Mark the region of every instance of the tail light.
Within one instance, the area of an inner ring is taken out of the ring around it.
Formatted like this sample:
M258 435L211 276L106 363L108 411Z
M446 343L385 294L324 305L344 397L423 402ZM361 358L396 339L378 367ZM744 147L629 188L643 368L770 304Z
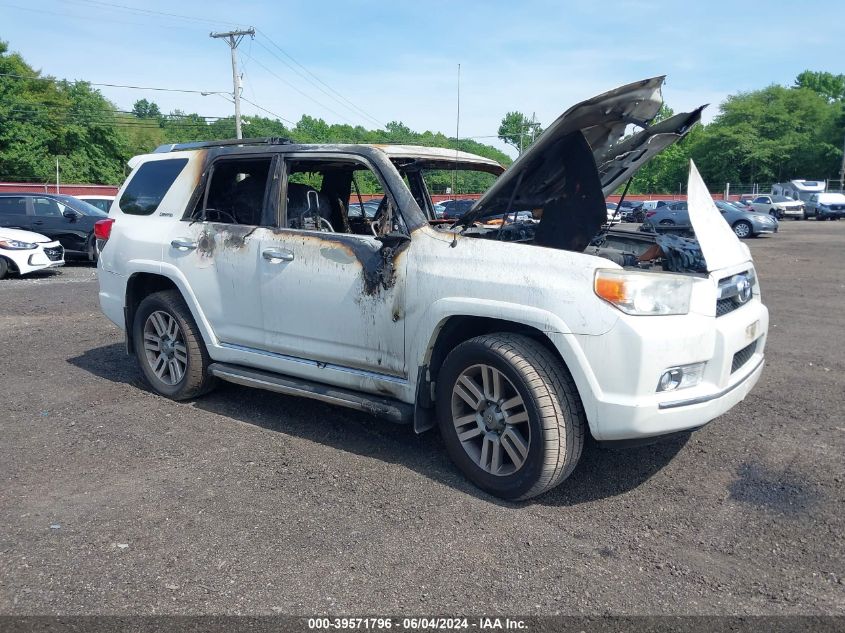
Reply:
M108 218L96 222L94 225L94 234L97 239L105 241L109 239L113 223L115 222L115 218Z

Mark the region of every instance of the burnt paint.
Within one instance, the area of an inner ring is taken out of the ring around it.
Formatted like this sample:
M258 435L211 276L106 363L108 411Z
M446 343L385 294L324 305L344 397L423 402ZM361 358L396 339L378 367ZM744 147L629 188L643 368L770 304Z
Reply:
M223 237L221 246L226 249L239 250L244 247L247 239L258 227L248 227L244 226L215 223L206 223L197 241L197 249L200 255L206 257L213 257L218 245L216 236L222 234Z
M331 244L335 248L329 249L325 247L320 249L321 254L327 257L326 252L332 250L340 250L346 254L349 263L356 261L361 265L364 294L375 297L381 290L387 290L395 285L398 259L410 243L410 239L393 242L385 239L377 249L353 235L338 233L330 233L308 234L295 232L290 229L273 229L274 235L291 234L301 237L304 241L316 241L321 244ZM338 254L328 257L336 262L343 256Z

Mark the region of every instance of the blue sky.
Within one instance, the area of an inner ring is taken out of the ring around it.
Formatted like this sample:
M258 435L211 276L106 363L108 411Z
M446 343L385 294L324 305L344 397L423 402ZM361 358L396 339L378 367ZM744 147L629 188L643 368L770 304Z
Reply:
M467 1L286 0L245 2L215 0L170 2L151 0L0 0L0 35L33 66L52 76L96 82L220 91L231 91L229 52L224 42L208 38L208 32L253 25L261 31L254 41L245 40L239 50L244 79L243 97L293 122L304 113L330 120L376 127L375 121L401 120L413 129L455 133L457 65L461 63L461 136L494 136L503 113L516 108L547 124L573 103L630 81L661 74L669 75L663 97L676 112L711 102L704 120L712 118L726 95L775 83L790 84L803 69L845 72L845 2L757 3L714 1L691 3L631 0L617 2ZM228 116L233 108L222 97L106 88L101 91L124 110L141 98L155 99L165 113L176 108L209 116ZM263 112L244 102L245 115ZM277 49L274 42L306 70Z

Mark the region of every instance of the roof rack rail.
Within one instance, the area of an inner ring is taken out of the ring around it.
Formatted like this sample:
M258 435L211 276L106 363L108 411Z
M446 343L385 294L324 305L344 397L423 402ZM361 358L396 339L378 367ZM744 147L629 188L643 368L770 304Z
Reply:
M241 145L274 145L289 144L293 142L289 139L280 137L261 137L257 138L233 139L210 141L202 141L160 145L152 153L166 153L175 151L190 150L215 147L219 147Z

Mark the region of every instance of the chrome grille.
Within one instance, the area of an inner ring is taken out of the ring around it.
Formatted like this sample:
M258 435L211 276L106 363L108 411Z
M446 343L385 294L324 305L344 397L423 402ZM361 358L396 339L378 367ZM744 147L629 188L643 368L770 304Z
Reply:
M756 276L754 270L752 269L741 273L719 280L718 285L716 308L716 316L721 317L741 307L750 301L753 295L753 289L756 284Z
M44 248L44 252L51 261L60 261L63 257L63 253L64 251L62 246Z

